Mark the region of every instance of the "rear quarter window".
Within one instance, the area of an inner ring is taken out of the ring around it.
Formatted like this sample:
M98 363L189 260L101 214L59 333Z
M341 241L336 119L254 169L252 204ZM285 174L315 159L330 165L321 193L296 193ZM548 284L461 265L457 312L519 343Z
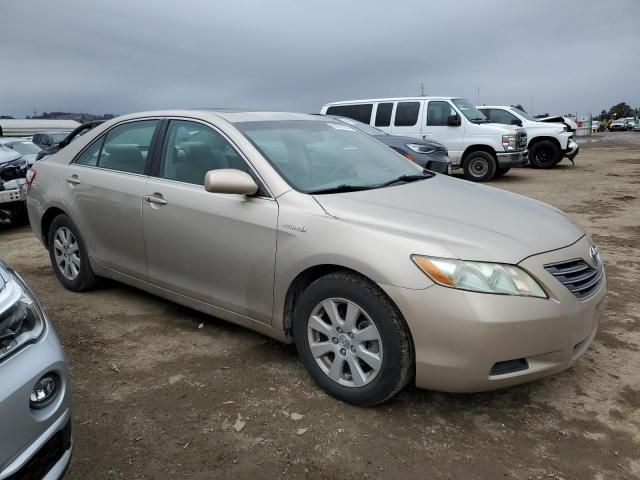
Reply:
M343 105L332 106L327 109L326 114L329 115L334 115L348 117L366 124L370 124L373 104Z

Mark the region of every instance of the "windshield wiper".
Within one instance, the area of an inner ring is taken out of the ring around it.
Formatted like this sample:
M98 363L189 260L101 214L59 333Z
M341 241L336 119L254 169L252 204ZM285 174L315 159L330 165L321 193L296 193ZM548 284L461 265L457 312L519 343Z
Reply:
M309 191L304 193L311 194L316 194L339 193L343 193L359 191L367 190L377 188L377 186L361 186L345 184L342 184L337 186Z
M407 183L411 182L426 179L431 178L436 174L426 171L422 174L410 175L402 175L396 178L383 183L376 186L378 188L393 185L397 183Z

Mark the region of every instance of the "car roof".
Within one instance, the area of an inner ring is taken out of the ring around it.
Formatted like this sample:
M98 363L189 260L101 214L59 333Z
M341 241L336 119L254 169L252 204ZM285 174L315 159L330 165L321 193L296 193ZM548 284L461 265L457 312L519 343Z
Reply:
M249 110L231 109L215 108L209 109L173 110L152 111L129 114L118 117L115 120L143 118L160 117L203 117L212 116L221 118L231 123L235 123L259 121L307 120L318 121L318 117L313 115L291 112Z
M417 96L413 97L398 97L380 98L362 99L341 101L331 102L326 104L326 106L363 103L380 102L409 101L436 100L450 100L454 99L465 98L460 96Z

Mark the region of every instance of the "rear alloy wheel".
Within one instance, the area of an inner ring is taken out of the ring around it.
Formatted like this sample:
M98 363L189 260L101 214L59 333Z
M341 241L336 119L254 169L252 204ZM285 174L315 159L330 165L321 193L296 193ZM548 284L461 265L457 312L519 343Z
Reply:
M561 161L562 158L559 146L549 140L543 140L534 144L529 151L529 163L535 168L546 169L551 168Z
M75 226L68 216L62 214L54 218L49 230L48 239L48 245L51 262L57 277L64 287L73 291L84 291L92 288L97 282L97 278L91 267L84 242Z
M338 272L321 278L312 283L300 296L294 309L294 338L302 362L316 382L330 394L345 402L365 406L381 403L395 395L410 380L413 366L412 347L407 329L398 311L377 286L364 278L350 272Z
M463 167L465 178L475 182L485 182L491 180L495 175L497 167L496 160L490 153L482 151L471 152L465 159Z

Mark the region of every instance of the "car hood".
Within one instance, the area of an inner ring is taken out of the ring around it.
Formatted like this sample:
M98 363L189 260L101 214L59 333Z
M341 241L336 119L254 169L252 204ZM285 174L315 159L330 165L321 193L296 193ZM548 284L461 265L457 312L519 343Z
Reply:
M564 125L556 123L540 122L528 122L524 124L524 128L528 131L534 131L537 133L541 133L560 134L566 130Z
M0 164L2 164L21 158L22 156L20 153L14 150L9 149L5 147L0 147Z
M455 257L467 260L489 261L515 264L532 255L565 247L575 242L584 235L584 231L565 214L559 210L546 204L526 197L501 190L441 175L437 175L430 179L379 189L339 194L315 195L316 199L328 214L343 220L359 223L378 231L385 231L417 239L416 253L430 255L429 246L439 252L444 246Z

